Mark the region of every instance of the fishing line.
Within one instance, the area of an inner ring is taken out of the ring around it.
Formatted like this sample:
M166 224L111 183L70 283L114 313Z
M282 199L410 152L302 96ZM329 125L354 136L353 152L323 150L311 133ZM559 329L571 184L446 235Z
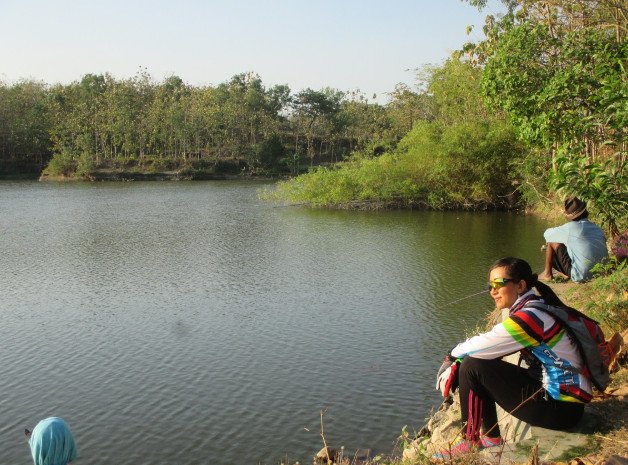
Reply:
M441 306L435 308L435 310L441 310L451 305L470 298L475 297L482 294L488 293L491 289L485 289L485 290L471 294L461 298L455 300ZM424 305L424 302L421 301L417 298L413 296L410 297L419 305Z
M481 291L473 294L471 294L466 296L455 300L441 306L438 308L440 309L444 308L448 306L467 299L483 294L488 293L490 289L485 289Z

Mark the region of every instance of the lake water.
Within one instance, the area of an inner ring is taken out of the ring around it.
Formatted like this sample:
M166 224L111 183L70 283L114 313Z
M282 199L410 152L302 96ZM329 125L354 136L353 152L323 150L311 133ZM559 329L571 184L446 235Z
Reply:
M320 447L320 412L324 409L325 435L329 444L391 453L402 426L417 430L439 398L432 385L443 355L492 308L488 293L449 305L452 300L483 290L489 263L504 255L523 256L540 271L543 257L539 249L546 224L534 218L505 213L323 211L267 204L257 198L257 189L268 185L254 182L102 183L45 184L33 182L1 182L0 187L0 416L0 464L32 464L23 431L51 414L65 418L75 433L81 458L75 464L277 464L284 459L308 463Z

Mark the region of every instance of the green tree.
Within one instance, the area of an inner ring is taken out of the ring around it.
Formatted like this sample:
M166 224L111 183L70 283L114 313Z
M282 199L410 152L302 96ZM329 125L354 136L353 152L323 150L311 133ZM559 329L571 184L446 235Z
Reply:
M14 173L38 171L50 156L51 148L51 141L48 133L51 122L49 112L48 90L45 84L33 81L21 81L11 86L0 82L0 156L2 166L0 173L6 175Z
M352 157L331 167L320 168L279 185L276 196L284 200L309 203L316 206L379 205L383 204L404 205L427 205L433 208L469 208L512 207L516 201L514 183L517 172L515 167L522 157L524 149L516 140L513 130L501 113L487 112L480 91L481 70L453 58L440 67L432 68L424 87L431 106L429 117L414 121L412 128L401 140L396 148L377 157ZM427 99L415 99L416 105L422 105Z
M370 102L361 92L356 91L348 94L342 103L338 117L342 122L342 136L345 143L338 148L342 155L354 151L365 151L370 155L381 154L384 150L389 149L397 142L392 136L392 119L386 108L379 104ZM333 158L334 162L339 160Z
M517 166L523 156L523 147L517 143L514 131L501 112L490 112L483 102L480 86L482 73L480 69L453 57L442 66L431 68L426 91L433 97L435 119L418 121L399 144L400 150L404 150L424 171L428 179L442 192L440 202L444 205L451 203L459 205L514 206L516 199L514 185L518 177Z
M435 108L433 101L432 96L420 89L413 91L407 84L399 83L390 94L391 100L386 109L391 120L393 134L393 138L397 141L411 130L416 121L433 120L435 116L434 112ZM427 68L423 71L423 83L428 79L432 72L439 67Z
M319 155L322 150L323 144L332 141L341 129L341 122L338 118L344 93L338 90L327 87L317 91L308 88L298 93L293 102L294 113L293 118L299 131L306 137L306 154L310 160L311 166L316 155L315 146L315 140L319 141Z
M613 0L587 1L586 0L527 1L509 2L511 13L498 21L491 17L487 17L488 37L482 44L468 45L464 50L486 64L483 80L483 91L491 106L506 111L517 130L518 136L536 152L546 156L539 161L547 167L545 179L551 188L566 194L578 195L594 205L611 234L617 234L625 224L628 214L625 198L625 182L609 183L608 179L625 180L626 141L625 133L628 121L628 85L625 68L628 57L628 49L625 40L628 8L624 2ZM480 7L483 2L471 1Z

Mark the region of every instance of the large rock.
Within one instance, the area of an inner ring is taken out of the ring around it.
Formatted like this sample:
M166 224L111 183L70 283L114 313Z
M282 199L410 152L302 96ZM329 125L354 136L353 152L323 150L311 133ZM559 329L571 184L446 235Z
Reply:
M442 449L447 448L449 444L461 437L460 434L463 425L460 418L460 405L458 396L454 396L453 404L443 403L440 408L429 420L427 424L427 435L418 438L411 442L409 446L404 449L403 454L404 460L412 460L421 454L429 457Z

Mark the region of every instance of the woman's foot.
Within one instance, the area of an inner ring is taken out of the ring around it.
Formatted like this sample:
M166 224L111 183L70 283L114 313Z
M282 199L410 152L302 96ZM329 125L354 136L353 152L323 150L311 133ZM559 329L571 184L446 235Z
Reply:
M492 437L484 436L482 437L481 437L480 441L482 448L487 448L499 446L503 444L503 441L501 437L494 438Z
M432 458L438 460L450 460L458 456L483 449L499 446L503 444L501 437L493 438L484 436L477 442L465 439L463 439L453 445L448 449L444 449L437 453L432 455Z

